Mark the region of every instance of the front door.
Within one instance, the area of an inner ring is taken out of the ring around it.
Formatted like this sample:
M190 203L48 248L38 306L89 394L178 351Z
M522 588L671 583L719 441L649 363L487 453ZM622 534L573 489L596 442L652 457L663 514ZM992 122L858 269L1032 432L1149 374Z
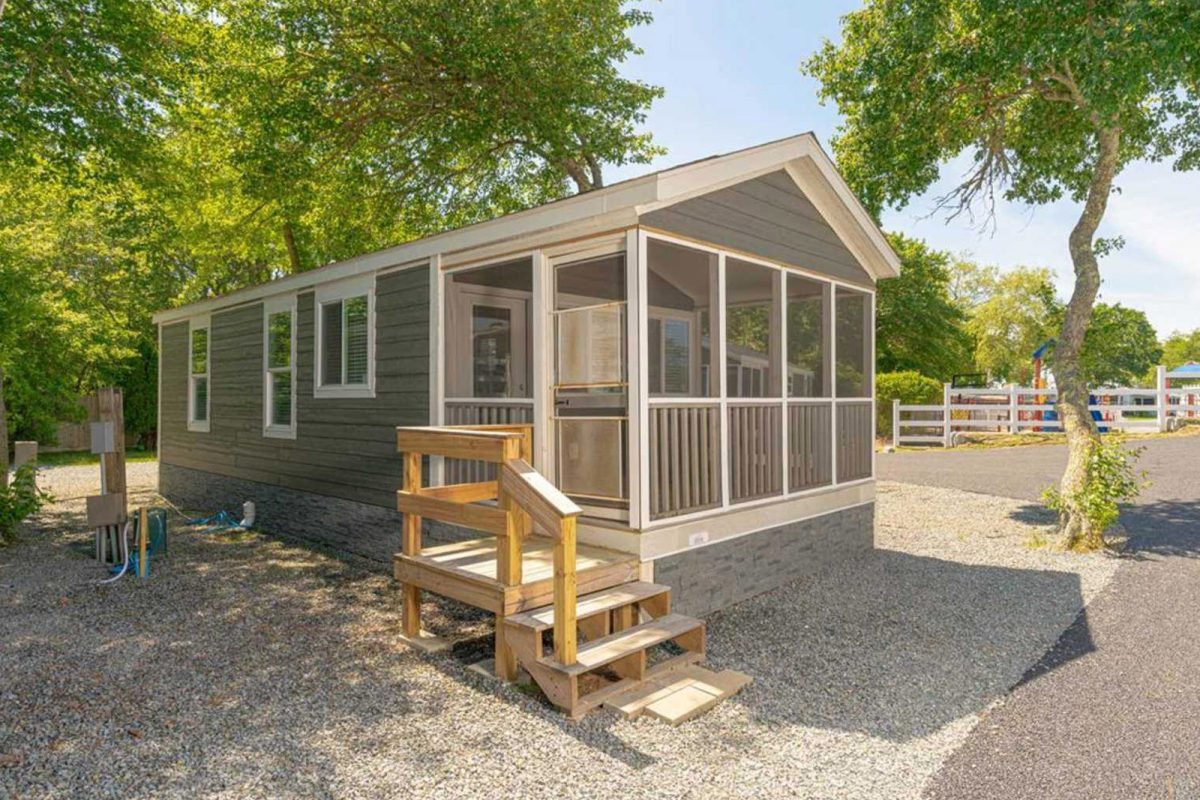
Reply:
M554 264L552 428L554 432L555 478L558 487L579 504L587 515L616 519L628 519L628 471L627 440L628 396L626 336L627 301L624 253L577 260L564 260Z

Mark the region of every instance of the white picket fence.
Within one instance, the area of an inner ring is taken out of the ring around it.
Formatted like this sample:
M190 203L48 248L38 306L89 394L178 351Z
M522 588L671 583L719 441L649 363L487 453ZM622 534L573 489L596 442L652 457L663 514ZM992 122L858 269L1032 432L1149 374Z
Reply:
M1015 433L1026 431L1062 431L1055 407L1057 392L1051 389L1038 389L1013 385L1000 388L954 388L945 383L942 405L913 405L892 401L892 436L894 446L914 444L936 444L945 447L953 447L955 432L982 432ZM1167 388L1166 369L1160 366L1157 370L1156 386L1152 388L1095 388L1090 392L1096 402L1089 407L1101 415L1097 423L1103 430L1140 431L1166 431L1172 419L1200 417L1200 388Z

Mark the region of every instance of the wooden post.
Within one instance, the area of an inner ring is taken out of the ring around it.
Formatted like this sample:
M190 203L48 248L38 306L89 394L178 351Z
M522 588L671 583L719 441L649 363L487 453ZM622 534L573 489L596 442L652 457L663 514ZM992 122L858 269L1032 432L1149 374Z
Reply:
M419 587L413 584L405 584L403 590L402 627L405 635L416 640L420 635L421 627L420 617L421 593ZM416 556L420 554L421 548L422 517L411 513L405 513L403 522L402 551L405 555ZM415 493L422 487L421 453L405 453L403 482L405 491Z
M1157 411L1158 432L1165 432L1168 428L1169 395L1167 389L1166 366L1158 365L1155 371L1156 378L1155 383L1155 394ZM4 406L0 401L0 412Z
M113 428L114 452L101 454L101 462L103 493L127 495L126 486L126 466L123 415L123 395L119 388L105 387L98 390L98 417L100 422L110 422ZM122 508L122 518L127 508L126 502Z
M562 518L560 529L560 538L554 549L554 644L556 660L561 664L569 666L576 662L577 652L576 629L576 516Z
M139 509L138 524L139 529L138 544L139 551L138 560L138 578L146 578L148 574L147 551L149 521L147 508L144 506Z
M519 586L523 579L521 543L524 526L524 513L508 492L500 490L499 503L506 513L506 534L497 538L497 559L496 578L503 587ZM495 625L494 648L495 673L501 680L512 681L516 679L517 669L515 653L507 643L507 634L504 622L506 614L503 608L496 614ZM527 431L519 436L514 436L505 441L503 461L497 468L502 470L505 462L530 452Z

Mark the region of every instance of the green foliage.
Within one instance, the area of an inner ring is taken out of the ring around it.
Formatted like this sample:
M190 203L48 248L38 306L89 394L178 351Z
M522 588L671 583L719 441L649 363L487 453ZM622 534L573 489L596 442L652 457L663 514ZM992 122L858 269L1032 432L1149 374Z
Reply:
M820 80L822 97L835 101L845 121L833 143L839 166L866 205L877 213L887 205L902 206L937 181L941 165L965 151L973 155L972 169L958 190L945 199L952 208L968 208L973 200L989 204L994 196L1040 204L1066 197L1082 200L1091 182L1098 127L1117 124L1122 132L1118 168L1134 159L1174 157L1179 170L1200 167L1200 59L1196 58L1200 5L1192 2L1094 2L1090 0L1032 0L1015 4L976 0L871 0L843 18L839 42L828 41L803 67Z
M1184 332L1176 332L1170 335L1162 344L1162 362L1169 371L1189 362L1200 362L1200 327L1188 333Z
M971 310L967 328L975 342L974 361L979 370L986 372L993 380L1028 384L1032 377L1032 353L1056 332L1055 324L1061 312L1053 287L1053 274L1049 269L1021 267L1004 273L992 271L972 275L970 279L980 284L976 290L984 298Z
M1139 382L1161 362L1163 351L1157 340L1157 335L1144 312L1115 304L1098 303L1094 308L1080 357L1084 373L1090 385L1130 386Z
M41 491L36 485L36 475L34 465L26 464L16 470L8 486L0 486L0 546L7 546L16 542L20 523L40 510L44 504L52 499L49 495Z
M1119 438L1108 438L1093 445L1088 457L1085 481L1075 495L1073 506L1082 510L1092 530L1104 532L1119 519L1120 504L1134 500L1148 483L1145 479L1145 473L1136 471L1136 463L1145 448L1126 449ZM1049 487L1043 493L1043 502L1051 509L1063 514L1069 505L1057 487Z
M877 373L875 380L876 403L877 411L877 433L881 436L890 435L892 431L892 408L893 400L898 400L903 404L941 404L943 397L943 383L914 371Z
M966 316L962 308L954 303L950 293L952 259L948 253L932 249L925 242L892 233L888 238L903 263L899 278L879 282L876 300L877 306L876 331L877 369L887 372L913 370L948 382L955 373L967 371L972 363L971 338L964 327Z

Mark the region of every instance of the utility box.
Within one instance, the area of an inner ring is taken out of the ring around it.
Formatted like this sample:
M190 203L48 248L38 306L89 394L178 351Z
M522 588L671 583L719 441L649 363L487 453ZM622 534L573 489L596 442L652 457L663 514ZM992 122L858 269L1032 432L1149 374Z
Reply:
M36 441L17 441L14 445L14 458L13 465L14 469L18 469L26 464L32 463L37 464L38 444Z
M90 496L86 498L88 525L91 529L122 524L125 520L125 498L123 493Z
M96 454L112 453L116 451L114 428L112 421L103 421L90 423L91 437L91 453Z

